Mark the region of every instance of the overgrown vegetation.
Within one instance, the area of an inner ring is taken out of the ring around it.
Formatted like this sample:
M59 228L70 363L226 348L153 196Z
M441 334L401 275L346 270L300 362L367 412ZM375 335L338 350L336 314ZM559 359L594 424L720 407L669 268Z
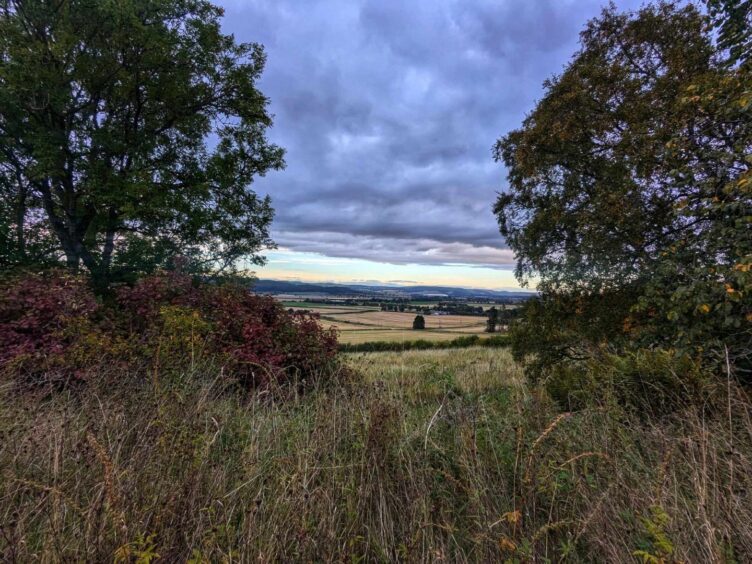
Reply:
M164 363L174 368L185 367L210 359L223 366L246 390L291 381L311 385L314 378L334 369L337 347L336 332L322 328L315 317L305 314L290 314L273 298L254 296L244 286L206 284L184 274L173 272L145 277L134 285L119 288L109 301L97 300L86 279L63 271L51 271L41 274L26 273L5 279L0 286L0 375L11 380L23 389L51 386L55 388L88 383L100 377L108 365L139 372L144 377Z
M149 561L271 561L555 561L744 562L752 559L752 499L747 493L752 485L752 425L749 399L735 386L717 388L704 406L684 403L660 419L610 401L590 401L579 412L561 411L544 393L528 386L522 371L504 348L357 354L348 359L362 379L340 386L319 387L305 395L274 387L252 397L237 395L233 376L204 363L182 371L163 364L147 378L115 368L93 381L85 394L18 395L6 384L0 388L0 557L5 561Z
M0 279L0 561L230 562L235 561L399 561L746 562L752 559L752 404L749 397L752 347L752 177L752 5L746 1L709 0L707 13L685 2L661 2L624 15L609 7L582 32L582 48L524 123L497 143L497 156L509 168L510 188L495 205L502 232L517 255L519 280L538 279L541 295L514 312L488 310L488 334L515 318L510 335L343 345L313 315L295 312L216 276L267 245L271 206L247 188L254 177L282 165L282 151L265 140L267 100L254 87L265 61L260 46L239 44L219 31L221 10L202 0L83 2L0 2L0 265L24 266ZM382 312L331 312L330 320L364 327ZM436 319L407 316L398 329L425 336ZM178 251L187 255L190 276L179 269ZM211 152L204 146L212 130L219 141Z

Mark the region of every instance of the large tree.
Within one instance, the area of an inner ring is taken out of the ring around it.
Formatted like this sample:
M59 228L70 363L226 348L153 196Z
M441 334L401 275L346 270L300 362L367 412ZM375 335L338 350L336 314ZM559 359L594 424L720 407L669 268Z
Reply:
M258 197L249 187L254 177L283 166L283 150L267 141L265 132L271 124L267 100L255 86L266 60L259 44L238 43L220 30L221 9L204 0L0 0L0 186L4 210L3 256L23 257L28 251L27 237L43 232L54 236L61 255L73 270L82 265L102 284L116 271L149 269L180 253L212 269L223 269L243 257L260 263L259 251L270 243L268 230L273 214L269 199Z
M581 35L581 48L561 75L545 82L546 93L519 129L507 135L496 144L496 159L504 161L509 173L509 189L500 195L495 207L501 231L518 257L517 274L523 282L536 277L546 302L584 318L581 327L598 327L601 335L621 333L630 340L638 333L650 340L690 345L696 349L727 345L740 366L749 366L752 287L749 268L752 261L752 79L747 46L750 38L750 2L713 0L710 13L680 2L662 2L631 13L619 13L613 6L589 23ZM574 331L570 342L561 342L560 354L579 337Z

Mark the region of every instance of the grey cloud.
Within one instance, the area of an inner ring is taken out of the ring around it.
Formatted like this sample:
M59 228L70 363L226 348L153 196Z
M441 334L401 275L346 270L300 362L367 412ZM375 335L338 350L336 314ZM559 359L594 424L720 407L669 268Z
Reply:
M509 267L513 260L499 233L490 207L505 184L503 167L491 161L491 147L497 138L518 125L540 96L542 81L561 70L577 47L578 34L588 19L599 13L604 0L326 0L307 2L287 0L219 0L226 8L225 28L242 41L257 41L265 44L269 60L259 86L270 99L275 121L270 137L287 149L288 169L257 180L254 190L271 195L277 213L272 234L279 244L297 251L314 251L328 255L399 263L448 264L457 263ZM620 8L636 7L639 0L622 0Z
M395 264L456 265L460 264L500 269L510 269L513 265L513 254L509 250L458 242L444 243L435 240L420 238L378 237L355 235L340 232L318 231L297 232L278 232L277 240L281 247L298 251L317 253L331 257L363 259Z

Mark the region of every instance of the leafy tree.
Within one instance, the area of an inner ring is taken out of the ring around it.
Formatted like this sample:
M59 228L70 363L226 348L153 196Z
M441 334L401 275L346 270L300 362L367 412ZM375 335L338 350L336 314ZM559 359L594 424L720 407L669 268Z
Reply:
M539 305L584 302L616 304L609 313L599 307L563 307L570 338L565 348L607 319L613 325L602 335L614 335L611 345L622 343L664 343L701 352L729 350L739 370L749 369L751 333L752 265L752 74L745 51L734 48L750 38L750 17L739 18L739 12L719 10L715 19L689 4L662 2L631 13L618 13L613 6L589 23L581 35L581 48L561 75L546 82L546 94L520 128L499 140L494 152L509 170L509 190L499 196L495 207L501 231L518 257L516 274L523 283L536 276L544 298ZM732 33L717 33L717 27L733 20Z
M496 328L498 323L499 317L497 308L494 306L488 310L486 314L488 318L486 323L486 327L485 331L489 333L496 332Z
M0 0L0 171L4 200L15 202L3 215L3 255L11 248L24 255L29 233L35 229L54 235L56 245L71 269L84 265L100 284L123 272L154 269L179 253L205 269L231 268L242 256L260 264L259 250L271 244L267 230L274 214L268 198L260 198L248 188L254 177L283 166L283 150L267 141L265 134L271 123L266 99L255 85L266 63L262 46L237 42L220 31L221 9L204 0L124 0L110 3L97 0Z
M706 0L708 11L713 20L714 26L718 31L718 44L721 49L728 49L727 61L732 64L739 62L747 65L752 57L752 35L750 31L752 16L752 0Z
M412 326L413 330L424 330L425 328L425 319L423 315L416 315L413 322Z
M40 210L40 203L28 189L26 185L6 166L0 161L0 266L7 267L38 265L42 266L57 263L57 244L54 237L45 226L40 213L34 213L29 210Z

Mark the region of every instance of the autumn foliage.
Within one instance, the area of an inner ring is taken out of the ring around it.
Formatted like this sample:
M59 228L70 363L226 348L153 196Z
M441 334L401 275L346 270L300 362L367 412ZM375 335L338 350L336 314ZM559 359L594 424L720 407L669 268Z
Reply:
M96 299L85 279L60 271L37 274L25 274L4 281L0 287L0 369L5 377L30 385L54 382L59 385L81 382L103 372L97 368L115 363L137 369L145 366L180 367L202 360L218 362L247 389L290 381L311 382L332 368L337 349L336 332L322 328L315 316L288 312L273 298L254 295L241 286L208 284L179 273L164 273L144 278L134 285L117 289L113 298L104 302Z

